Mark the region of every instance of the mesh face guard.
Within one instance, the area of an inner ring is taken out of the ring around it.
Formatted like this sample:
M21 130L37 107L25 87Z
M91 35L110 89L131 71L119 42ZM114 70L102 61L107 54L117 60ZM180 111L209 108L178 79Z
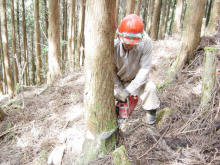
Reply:
M142 40L144 35L144 33L130 33L124 32L122 33L118 32L118 29L116 33L120 36L119 37L120 41L123 43L130 45L135 45L139 44Z

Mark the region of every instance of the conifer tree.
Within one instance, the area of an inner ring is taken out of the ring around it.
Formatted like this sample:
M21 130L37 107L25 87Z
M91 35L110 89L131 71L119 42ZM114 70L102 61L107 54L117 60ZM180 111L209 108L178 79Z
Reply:
M14 95L14 91L12 79L11 73L10 60L8 50L8 36L7 25L6 8L6 0L0 0L0 12L1 24L1 28L2 34L1 32L2 41L3 51L4 61L6 77L7 83L8 93L10 97L13 97Z
M48 69L47 80L48 84L51 84L55 79L56 78L61 75L60 64L59 58L60 56L60 31L59 22L60 24L59 17L59 0L50 0L48 1L49 7L48 6L49 15L49 19L48 38L48 48Z

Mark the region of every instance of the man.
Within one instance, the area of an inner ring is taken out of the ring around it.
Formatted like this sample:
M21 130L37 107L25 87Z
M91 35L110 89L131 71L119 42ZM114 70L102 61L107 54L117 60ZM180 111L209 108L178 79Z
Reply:
M122 101L126 101L129 95L137 96L141 99L142 103L142 107L146 112L146 116L145 120L147 124L151 125L155 123L156 117L156 110L160 107L160 102L156 94L156 87L153 83L148 81L148 74L151 68L152 54L151 56L152 50L152 41L144 31L144 26L142 21L140 17L134 14L130 14L125 17L121 22L117 30L117 38L114 42L114 54L116 66L115 73L115 83L114 94L116 99Z

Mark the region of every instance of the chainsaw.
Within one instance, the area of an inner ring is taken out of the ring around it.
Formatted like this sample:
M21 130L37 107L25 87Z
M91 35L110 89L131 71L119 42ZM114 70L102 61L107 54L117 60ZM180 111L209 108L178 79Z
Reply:
M132 111L134 111L135 108L138 102L138 97L136 96L129 96L125 102L119 101L117 99L116 104L116 110L118 118L117 123L118 121L117 127L112 130L107 132L103 132L100 136L100 139L105 140L103 139L107 139L113 135L111 134L114 134L120 126L124 119L128 118L130 115Z
M138 96L129 96L125 102L119 101L116 102L116 111L119 119L125 119L129 117L131 113L135 108L138 102Z

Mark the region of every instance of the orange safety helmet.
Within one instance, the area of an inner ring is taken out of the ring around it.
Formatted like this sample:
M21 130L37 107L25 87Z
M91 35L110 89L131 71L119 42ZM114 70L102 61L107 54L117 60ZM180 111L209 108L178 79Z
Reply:
M130 14L123 18L117 30L117 34L119 35L119 40L120 38L121 42L129 45L135 45L139 43L143 37L144 35L144 25L141 18L135 14Z

